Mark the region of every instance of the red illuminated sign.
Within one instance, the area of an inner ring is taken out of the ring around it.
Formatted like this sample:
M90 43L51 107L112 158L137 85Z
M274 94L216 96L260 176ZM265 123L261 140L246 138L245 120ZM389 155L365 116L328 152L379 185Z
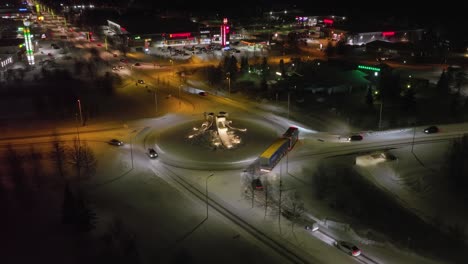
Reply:
M333 24L334 21L331 19L324 19L323 22L327 24Z
M175 38L190 37L191 35L191 33L189 32L185 32L187 33L175 33L169 34L169 37L171 38Z
M395 34L395 32L391 31L389 32L382 32L382 35L385 37L390 36L394 36Z

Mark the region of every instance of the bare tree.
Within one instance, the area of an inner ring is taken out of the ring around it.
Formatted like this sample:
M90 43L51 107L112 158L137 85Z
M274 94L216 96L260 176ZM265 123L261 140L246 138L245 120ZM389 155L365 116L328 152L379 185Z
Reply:
M65 148L58 135L55 131L54 134L52 144L52 151L50 152L50 156L55 164L56 167L61 178L61 179L65 179L65 171L64 171L66 160L66 153Z
M243 182L241 182L243 189L244 196L251 199L252 207L253 208L254 207L255 195L256 190L254 182L254 180L258 179L258 176L249 172L243 172L242 174L241 181Z
M93 176L96 170L97 162L94 153L91 148L87 144L85 140L82 144L79 139L75 137L73 141L72 145L68 150L68 154L70 162L76 171L77 179L81 179L83 172L86 177Z
M95 157L95 155L92 149L88 146L86 142L84 142L82 148L81 147L82 155L82 163L84 171L84 175L87 177L91 177L95 174L97 166L97 161Z
M288 219L291 220L292 224L291 227L293 231L294 228L294 224L302 218L305 211L304 206L304 204L299 194L295 191L288 194L284 202L284 210L287 214Z
M67 152L69 160L69 161L72 165L76 171L77 178L79 179L81 176L81 172L83 165L83 160L80 140L76 137L74 137L72 144L72 146L67 148Z

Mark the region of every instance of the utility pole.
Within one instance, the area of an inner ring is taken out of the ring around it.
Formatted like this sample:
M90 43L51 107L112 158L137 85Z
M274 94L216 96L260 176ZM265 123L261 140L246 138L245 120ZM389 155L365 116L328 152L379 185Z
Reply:
M133 130L130 134L130 146L131 162L131 166L132 170L134 168L133 155L133 138L132 134L136 132L137 132L137 130Z
M288 98L287 107L288 111L287 113L287 117L289 120L290 108L290 92L288 92Z
M231 84L230 79L230 72L227 72L228 78L227 76L228 82L228 91L229 97L231 94L231 87L230 82Z
M156 89L155 87L153 91L154 93L154 98L155 106L156 114L158 112L157 101L157 96Z
M279 186L279 196L278 213L278 224L280 233L281 235L281 222L282 200L281 201L282 197L282 161L280 164L280 169Z
M81 103L79 99L77 101L78 104L80 117L81 125L84 126L83 120L82 113Z
M383 101L380 103L380 108L379 119L378 128L380 131L381 127L382 115Z
M415 138L416 128L414 123L413 126L413 136L412 143L411 152L414 156L413 148L414 150L414 144Z

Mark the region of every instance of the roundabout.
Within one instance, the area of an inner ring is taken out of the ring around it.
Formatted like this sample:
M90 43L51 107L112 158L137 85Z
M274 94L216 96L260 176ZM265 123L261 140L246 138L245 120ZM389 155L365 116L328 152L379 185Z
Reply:
M159 161L172 166L182 168L202 170L224 170L243 169L256 160L261 153L277 138L281 130L276 124L265 120L253 119L247 115L240 115L236 114L232 119L231 125L237 129L235 136L240 142L230 149L219 144L213 144L206 135L201 137L193 138L194 133L203 123L206 120L202 114L198 119L190 116L163 130L154 127L148 134L145 141L145 147L156 147L159 154ZM210 134L214 134L219 133L215 130L211 130Z

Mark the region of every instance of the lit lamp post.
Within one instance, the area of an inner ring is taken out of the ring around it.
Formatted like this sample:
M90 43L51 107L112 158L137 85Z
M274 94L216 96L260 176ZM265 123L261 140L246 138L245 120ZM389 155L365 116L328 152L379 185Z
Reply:
M208 195L208 181L214 174L215 173L211 173L206 179L205 184L206 182L206 194L205 192L206 196L206 219L208 219L209 206Z

